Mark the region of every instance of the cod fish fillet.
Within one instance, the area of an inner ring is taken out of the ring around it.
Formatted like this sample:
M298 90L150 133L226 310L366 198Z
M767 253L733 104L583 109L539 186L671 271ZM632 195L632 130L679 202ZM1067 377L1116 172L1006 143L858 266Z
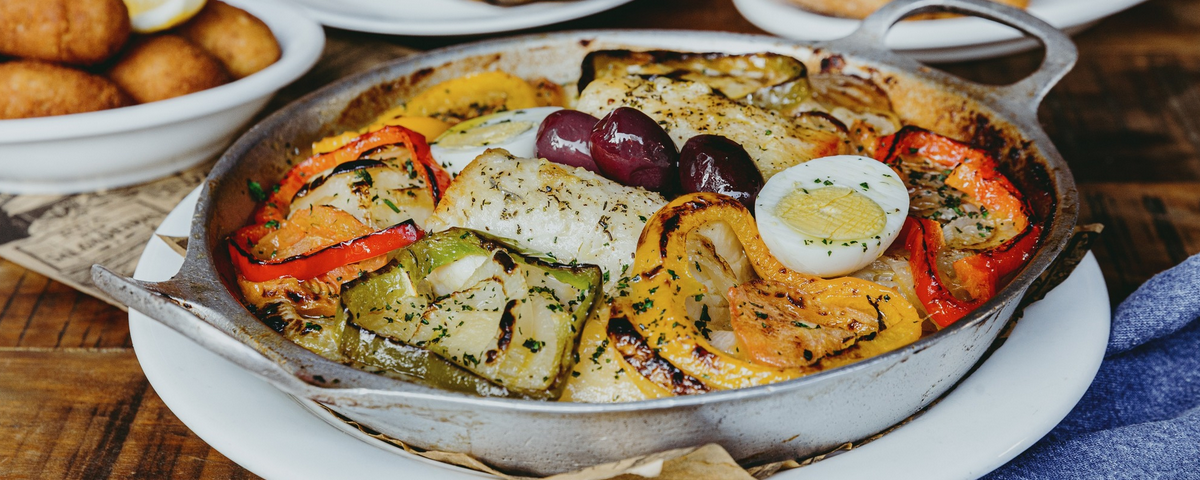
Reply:
M688 139L701 134L722 135L742 145L766 179L789 167L816 158L849 153L848 137L836 128L821 129L807 128L794 120L756 106L739 103L713 91L703 83L661 77L650 80L634 77L608 77L594 80L580 94L577 109L599 118L622 106L636 108L661 124L680 149Z
M473 229L515 241L522 248L535 253L543 253L561 263L577 262L598 265L605 273L605 291L611 293L615 284L632 266L638 239L647 219L668 202L661 195L638 188L624 186L580 168L569 167L542 159L518 158L501 149L489 149L465 168L454 181L426 223L427 229L434 232L453 227Z

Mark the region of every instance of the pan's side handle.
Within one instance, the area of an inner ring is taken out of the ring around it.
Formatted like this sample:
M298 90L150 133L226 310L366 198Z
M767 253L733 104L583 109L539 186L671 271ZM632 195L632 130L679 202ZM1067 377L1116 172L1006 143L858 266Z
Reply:
M311 396L315 386L304 382L286 370L278 363L268 358L214 325L213 322L220 314L196 301L189 299L190 295L172 280L157 283L140 281L122 276L100 265L94 265L91 272L94 284L117 300L182 334L203 347L263 378L285 392L301 396Z
M886 50L885 43L886 35L893 25L909 16L922 13L947 12L975 16L995 21L1014 28L1037 39L1045 48L1045 56L1039 68L1029 76L1011 85L999 86L976 85L999 100L1021 106L1035 118L1037 107L1050 89L1070 71L1077 61L1078 52L1074 44L1066 34L1042 20L1022 10L984 0L896 0L886 5L865 19L856 31L843 39L832 41L829 45L860 51L875 51Z

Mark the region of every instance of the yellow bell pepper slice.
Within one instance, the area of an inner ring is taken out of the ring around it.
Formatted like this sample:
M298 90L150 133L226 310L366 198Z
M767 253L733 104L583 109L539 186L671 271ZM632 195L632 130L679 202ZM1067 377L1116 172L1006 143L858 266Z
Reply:
M427 142L431 142L448 129L450 125L438 119L430 117L414 116L407 116L393 117L383 120L384 116L383 116L369 127L368 130L376 130L388 126L401 126L417 132L423 135Z
M392 114L398 110L394 108L381 116L369 126L355 131L349 131L338 135L327 137L313 144L313 154L320 154L330 152L338 149L364 134L382 129L387 126L400 126L414 131L423 135L427 143L431 143L451 126L447 123L432 117L419 117L397 116Z
M673 396L671 392L644 377L625 361L613 344L614 340L607 333L610 308L601 307L596 309L583 328L578 347L579 357L567 382L560 401L573 402L602 403L635 401Z
M489 71L470 74L442 82L425 90L410 100L405 107L405 115L433 117L452 123L496 112L537 107L539 102L537 90L523 79L501 71Z
M544 81L535 86L516 76L500 71L474 73L442 82L426 89L414 97L406 104L394 107L383 113L368 127L325 138L313 144L314 153L319 154L335 150L361 135L391 125L398 125L423 134L428 142L432 142L452 125L468 119L496 112L561 104L561 90L553 90L557 85Z
M915 309L895 291L868 281L849 277L826 280L788 269L772 256L759 235L754 219L741 203L730 197L713 193L701 192L681 196L658 211L643 230L636 253L631 288L634 325L662 357L684 372L714 389L741 388L789 380L895 349L919 338L921 320ZM813 366L785 368L757 364L728 355L709 344L687 313L684 302L687 297L710 292L690 274L686 240L693 230L713 222L726 222L740 241L756 273L762 278L792 285L831 307L860 308L867 305L879 315L888 328L879 331L874 340L861 343L858 353L844 352L845 358L832 357Z

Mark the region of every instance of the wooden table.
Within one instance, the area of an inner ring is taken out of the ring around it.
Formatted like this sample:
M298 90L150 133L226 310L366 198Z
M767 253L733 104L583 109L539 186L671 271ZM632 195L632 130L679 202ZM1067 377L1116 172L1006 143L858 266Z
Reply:
M1082 199L1082 222L1100 222L1106 227L1096 250L1114 306L1149 277L1200 251L1200 3L1184 0L1153 0L1106 20L1076 38L1082 54L1078 66L1047 98L1040 113L1047 130L1075 172ZM9 262L0 259L0 477L7 478L240 478L253 476L198 439L162 403L141 372L132 349L125 313ZM616 10L543 30L586 28L687 28L762 33L736 13L729 0L638 0ZM377 36L328 29L329 45L316 69L280 95L272 108L355 70L412 52L465 41L475 38L430 39ZM1013 81L1036 66L1041 55L1032 53L1005 58L943 66L947 70L977 80L995 82Z

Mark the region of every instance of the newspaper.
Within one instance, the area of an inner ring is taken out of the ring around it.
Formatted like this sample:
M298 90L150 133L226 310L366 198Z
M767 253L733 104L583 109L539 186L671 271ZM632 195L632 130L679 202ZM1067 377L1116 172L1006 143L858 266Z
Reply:
M131 276L144 247L164 218L187 194L203 181L213 162L206 162L201 165L160 180L124 188L71 195L22 195L0 194L0 257L70 286L122 309L126 308L96 288L91 282L90 269L93 264L101 264L122 275Z

